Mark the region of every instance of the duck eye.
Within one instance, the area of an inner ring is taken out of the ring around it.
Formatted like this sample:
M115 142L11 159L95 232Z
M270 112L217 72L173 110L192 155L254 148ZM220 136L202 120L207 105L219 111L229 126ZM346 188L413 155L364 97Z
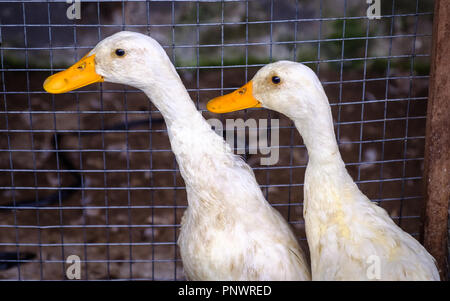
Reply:
M272 78L272 82L275 84L279 84L281 81L280 77L276 76L273 76Z
M115 52L116 55L120 57L125 55L125 51L122 49L116 49Z

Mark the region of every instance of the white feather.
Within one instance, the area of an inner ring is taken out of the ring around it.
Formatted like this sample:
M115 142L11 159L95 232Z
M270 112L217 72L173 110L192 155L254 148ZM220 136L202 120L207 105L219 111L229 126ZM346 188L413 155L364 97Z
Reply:
M296 239L287 223L278 212L267 203L256 181L252 170L238 157L233 154L224 140L215 133L196 109L173 66L161 46L154 39L141 34L129 32L120 32L100 42L90 53L95 54L96 70L107 81L130 85L143 90L162 113L167 125L170 142L186 186L189 206L182 219L181 231L178 242L185 272L189 280L310 280L309 268ZM117 47L126 51L123 57L114 57L114 51Z
M397 226L388 215L386 211L370 201L358 188L348 173L342 160L335 138L331 111L327 97L318 78L312 70L299 63L281 61L266 66L259 70L253 79L253 95L263 106L285 114L293 120L302 137L308 150L309 158L305 176L304 197L304 214L307 237L310 250L312 279L318 280L440 280L434 259L417 240ZM373 257L379 260L379 276L371 270L374 266ZM270 79L275 75L281 78L280 84L273 84Z

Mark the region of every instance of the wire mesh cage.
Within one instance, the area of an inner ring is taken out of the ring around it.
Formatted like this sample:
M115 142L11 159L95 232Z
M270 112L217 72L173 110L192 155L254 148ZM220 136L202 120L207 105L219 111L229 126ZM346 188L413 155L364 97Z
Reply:
M259 68L270 62L285 59L304 63L316 71L330 100L339 147L349 172L366 196L387 210L397 224L417 238L421 227L420 216L423 199L422 180L426 113L432 30L432 1L420 0L413 1L383 0L379 19L368 18L366 1L357 0L167 1L80 1L80 19L69 19L67 13L70 3L63 1L0 1L0 42L1 86L0 133L0 253L0 279L47 280L66 279L67 257L74 254L81 259L81 279L119 279L182 280L184 276L179 252L176 245L181 217L187 205L185 188L169 143L166 127L161 115L142 92L126 86L104 83L56 96L46 93L41 86L46 77L73 64L104 38L118 31L127 30L149 34L164 46L193 100L205 118L279 119L279 161L275 166L259 165L260 154L244 154L245 159L252 167L266 198L291 224L303 247L307 249L302 215L304 174L307 161L307 153L301 138L290 120L278 113L260 109L255 109L218 116L205 110L207 100L237 88L249 80Z

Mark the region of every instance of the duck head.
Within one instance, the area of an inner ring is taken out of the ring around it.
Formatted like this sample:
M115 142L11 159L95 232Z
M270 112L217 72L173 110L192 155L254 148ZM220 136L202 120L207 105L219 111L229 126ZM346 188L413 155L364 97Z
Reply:
M300 63L285 61L281 61L264 66L258 71L250 82L239 89L229 94L215 98L208 102L207 109L212 112L223 113L254 107L264 107L281 113L293 120L302 137L307 148L310 158L320 162L332 160L333 156L339 156L338 149L334 133L333 120L328 99L319 80L314 72L308 67Z
M176 73L174 68L162 47L155 40L148 36L135 32L121 31L101 41L87 54L79 61L72 66L65 70L48 77L44 83L44 88L47 92L55 94L68 92L96 82L109 82L125 84L141 89L150 86L161 79L167 71L172 74Z
M225 113L255 107L263 107L277 111L295 120L299 119L303 119L315 113L319 107L323 108L329 104L321 84L315 73L308 67L300 63L288 61L280 61L275 63L269 64L260 69L250 81L242 87L229 94L215 98L209 101L207 105L208 110L215 113Z

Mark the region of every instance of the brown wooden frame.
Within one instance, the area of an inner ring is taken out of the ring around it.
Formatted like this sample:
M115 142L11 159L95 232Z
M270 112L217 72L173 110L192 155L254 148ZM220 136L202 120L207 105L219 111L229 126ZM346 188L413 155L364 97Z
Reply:
M425 206L423 218L423 230L422 237L424 245L436 260L442 280L446 280L448 271L448 210L450 194L450 94L450 0L435 0L433 28L433 41L431 63L426 127L424 179L425 185Z

